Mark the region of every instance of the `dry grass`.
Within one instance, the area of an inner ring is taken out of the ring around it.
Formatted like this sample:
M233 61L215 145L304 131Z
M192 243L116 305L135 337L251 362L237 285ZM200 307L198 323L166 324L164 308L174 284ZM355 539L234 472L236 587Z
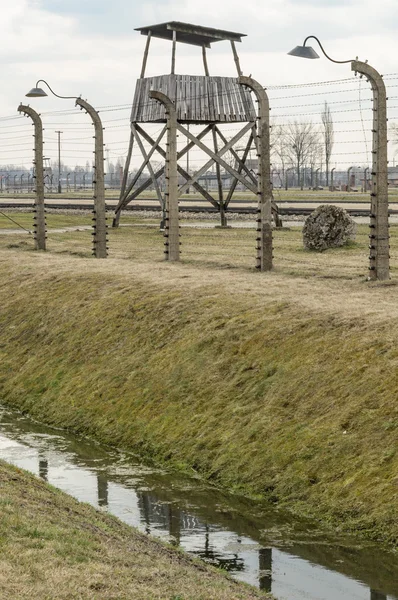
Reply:
M193 469L231 489L261 495L284 506L396 544L398 537L397 365L398 289L394 281L383 284L365 283L366 257L360 245L315 256L302 250L299 231L277 232L276 269L271 273L257 273L245 263L226 269L222 255L203 252L203 258L185 258L179 265L162 262L162 239L158 231L142 225L111 232L111 257L105 261L88 258L89 236L86 232L49 236L50 253L30 252L29 245L9 250L9 239L0 238L0 292L1 312L0 385L4 400L42 419L142 453L185 469ZM213 235L247 249L250 231L212 230ZM193 240L202 232L184 230L184 237ZM282 255L294 262L286 268ZM393 227L392 247L396 246L396 231Z
M0 597L5 600L125 600L253 600L267 597L248 586L237 583L215 569L190 559L181 552L141 534L117 520L75 500L26 473L0 462Z
M346 279L365 281L368 276L368 227L360 224L357 231L356 242L347 247L319 253L305 251L302 244L301 227L274 231L274 248L275 274L293 277L318 278L341 280ZM246 228L219 229L214 227L215 221L209 222L181 222L181 262L185 265L234 269L244 272L254 271L256 250L256 235L254 227ZM109 228L110 258L146 261L163 264L164 239L154 218L142 219L129 215L123 219L123 224L128 226L117 229ZM81 257L91 257L92 236L90 231L86 230L63 233L57 233L53 230L64 226L68 227L91 224L91 217L84 215L49 214L47 218L48 224L48 247L51 252L77 255ZM21 243L27 250L33 247L32 236L22 232L0 237L0 248ZM398 273L398 225L392 225L390 230L391 238L391 271L393 276ZM32 224L32 215L28 213L10 213L11 217L28 229ZM13 225L0 215L0 230Z

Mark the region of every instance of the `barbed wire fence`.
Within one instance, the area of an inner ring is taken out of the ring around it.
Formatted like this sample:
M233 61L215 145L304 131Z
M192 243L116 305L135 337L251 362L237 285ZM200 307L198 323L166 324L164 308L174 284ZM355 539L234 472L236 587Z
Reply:
M332 114L335 137L331 164L337 171L335 183L341 185L349 167L354 167L354 175L360 182L371 161L372 98L369 86L357 76L339 80L268 87L267 92L270 98L272 127L283 132L295 122L321 128L321 109L326 101ZM217 227L218 214L205 213L201 215L185 211L190 206L181 197L181 262L211 267L254 269L256 252L255 214L243 216L227 212L229 228ZM71 193L90 195L94 144L92 125L78 109L41 112L44 128L44 152L49 164L46 179L46 191L48 195L55 192L58 174L56 170L58 146L55 130L61 130L61 154L64 168L60 175L64 190ZM367 275L369 242L367 220L358 225L355 243L346 249L320 254L303 251L301 226L290 221L284 229L274 231L274 262L276 271L307 276L363 277ZM34 186L32 165L33 129L23 116L0 117L0 194L32 193ZM110 257L163 260L163 240L159 231L160 209L141 222L131 217L126 219L126 227L110 232ZM122 163L127 154L131 103L98 107L105 130L106 166L118 160ZM293 169L288 161L282 166L274 154L273 174L274 194L277 203L290 199L285 190L286 170ZM398 123L398 95L393 94L398 85L398 74L392 73L384 77L388 92L389 126ZM66 243L73 243L76 252L84 254L88 233L84 230L70 236L64 245L60 236L56 240L57 248L66 250ZM398 227L391 222L391 273L398 271ZM114 169L107 176L108 197L117 197L121 176ZM301 200L318 200L317 190L308 190L308 172L303 191L296 189L291 193ZM239 198L248 203L255 197L238 186L230 207L239 208ZM355 201L354 194L336 195L325 190L321 201ZM190 165L197 166L205 156L198 147L189 151ZM229 140L239 130L232 123L222 130ZM143 157L138 147L132 153L132 170ZM202 183L211 190L215 188L215 178L211 173ZM153 125L153 139L160 133L162 126ZM254 146L249 153L248 160L256 163ZM390 188L391 201L398 197L397 190ZM390 141L390 159L394 163L394 147ZM248 133L240 142L243 148L250 138ZM225 159L233 164L234 156L226 152ZM368 207L368 196L357 198ZM295 183L291 171L288 189ZM180 135L179 149L187 142ZM150 177L147 169L142 175L142 179ZM225 176L225 191L231 184ZM164 163L159 154L154 162ZM143 140L147 152L151 146ZM160 186L164 191L164 181L160 180Z

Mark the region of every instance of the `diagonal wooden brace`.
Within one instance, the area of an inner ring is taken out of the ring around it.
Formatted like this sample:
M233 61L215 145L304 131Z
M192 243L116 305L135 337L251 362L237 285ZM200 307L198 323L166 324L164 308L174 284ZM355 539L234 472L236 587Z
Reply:
M147 165L150 175L153 184L161 207L163 207L164 202L158 181L158 178L155 177L153 169L151 164L150 159L147 154L144 146L138 133L136 126L133 124L131 124L132 132L133 130L138 145ZM152 150L154 149L152 146Z
M165 125L161 132L156 141L152 140L152 147L147 155L147 157L142 164L136 173L124 194L120 199L118 204L115 210L115 214L119 214L123 207L127 205L132 199L129 195L134 186L138 180L142 173L152 156L164 135L166 131L167 127ZM163 171L162 173L158 172L155 175L156 179L162 175ZM137 132L139 129L137 126ZM147 188L150 184L149 182Z
M191 178L191 179L182 186L179 191L180 196L185 192L188 187L198 180L198 178L205 173L214 162L220 164L225 170L231 174L255 194L257 193L257 188L234 169L227 164L221 157L241 139L252 127L252 123L246 124L241 131L236 134L224 147L219 150L217 155L212 151L195 136L181 125L177 123L177 130L193 141L200 149L211 157L211 160L207 161Z
M160 155L164 158L166 157L166 152L159 144L160 138L155 142L153 139L143 128L136 124L136 129L148 143L152 145L153 151L156 143L156 149ZM139 195L143 190L150 186L151 181L144 183L145 187L140 187L137 194L128 195L130 192L138 177L136 176L130 185L124 202L119 204L116 210L120 210ZM219 205L215 200L199 183L195 182L192 185L202 196L216 208L218 209ZM184 156L195 144L193 142L189 142L186 146L179 151L177 155L178 160ZM179 165L177 165L178 172L188 181L190 179L190 175ZM198 139L203 138L211 130L211 126L207 126L197 135ZM158 171L155 175L156 178L160 177L164 171ZM141 174L146 163L145 162L142 168L137 175ZM152 151L149 153L151 155Z

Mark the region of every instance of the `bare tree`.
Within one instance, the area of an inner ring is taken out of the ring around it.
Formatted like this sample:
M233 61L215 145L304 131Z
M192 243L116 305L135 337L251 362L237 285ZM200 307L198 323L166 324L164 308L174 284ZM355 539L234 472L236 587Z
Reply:
M398 146L398 128L397 124L392 124L389 128L389 134L394 146L397 148ZM398 151L396 148L394 151L393 162L393 166L395 166L395 157Z
M319 139L317 139L308 152L307 163L310 167L311 173L310 180L310 184L311 188L314 188L314 181L316 186L320 183L315 177L318 166L321 168L322 166L321 162L322 156L322 146Z
M281 173L278 173L281 185L282 186L285 179L285 172L288 165L291 166L291 159L289 155L288 146L284 128L280 125L273 124L271 128L271 154L272 164L275 166L280 165Z
M285 133L286 144L289 155L297 168L298 186L302 188L303 184L301 169L306 163L314 147L319 147L319 133L311 122L307 123L302 123L298 121L294 121L293 123L289 123L286 128Z
M329 168L334 142L334 128L332 116L328 103L325 101L324 107L323 111L321 115L323 127L323 132L322 132L324 144L324 148L326 168L326 186L329 186Z

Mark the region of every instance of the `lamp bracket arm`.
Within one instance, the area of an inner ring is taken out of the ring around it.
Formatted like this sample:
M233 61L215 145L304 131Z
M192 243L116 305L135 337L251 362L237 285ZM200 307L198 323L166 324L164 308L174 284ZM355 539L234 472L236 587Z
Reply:
M38 80L36 84L36 88L40 87L39 86L39 83L43 83L46 85L53 95L59 98L64 99L76 99L76 96L63 96L56 94L50 86L46 81L41 79L42 80Z
M319 39L315 36L312 35L307 37L304 41L303 46L305 46L307 41L310 39L315 39L319 45L322 51L326 58L332 62L339 64L344 64L354 62L351 60L340 61L332 59L325 51Z

